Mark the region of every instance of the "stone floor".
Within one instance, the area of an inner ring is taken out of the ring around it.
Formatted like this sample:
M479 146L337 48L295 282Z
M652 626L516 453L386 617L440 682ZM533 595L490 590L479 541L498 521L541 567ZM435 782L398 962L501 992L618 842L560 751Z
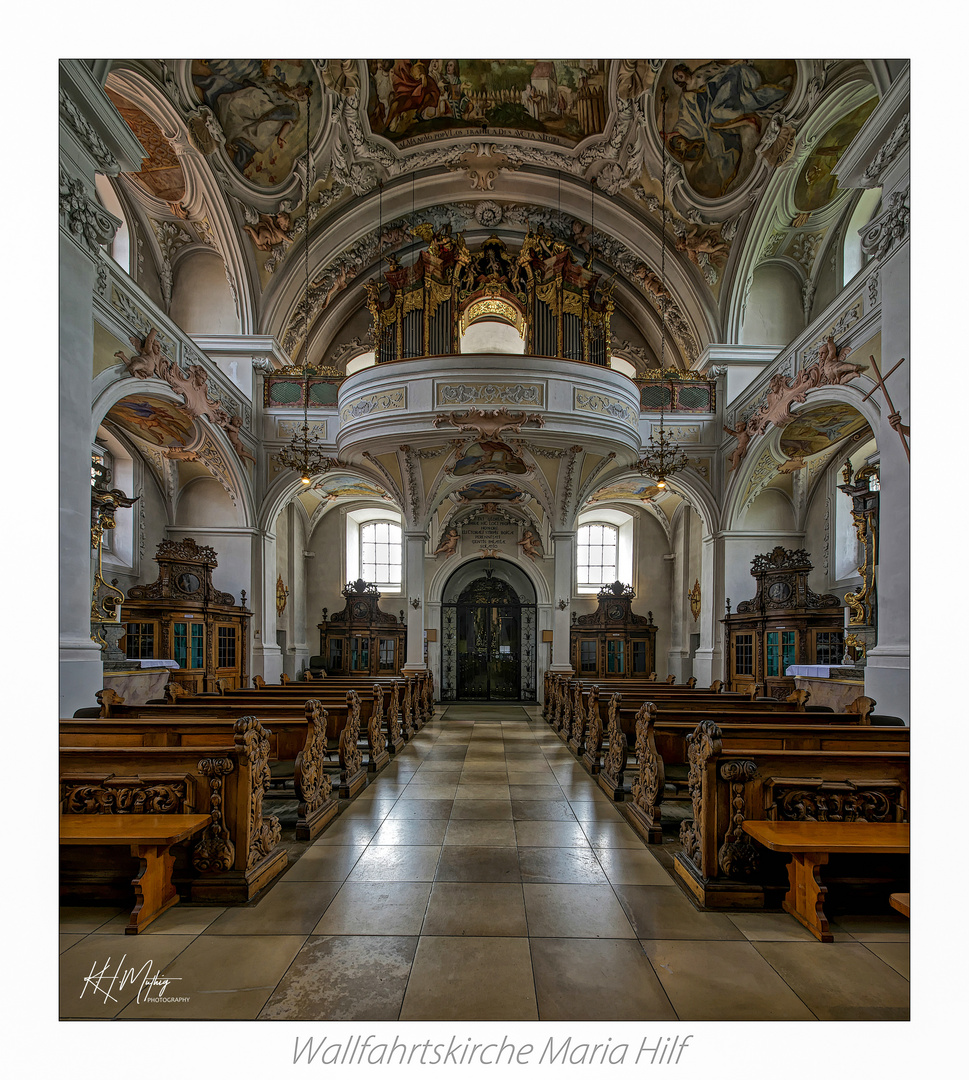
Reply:
M116 907L61 906L60 1011L61 1018L407 1021L497 1020L510 1021L906 1020L909 1015L909 925L894 913L838 919L833 944L821 944L787 914L700 912L542 719L537 708L514 712L483 708L474 721L437 715L313 843L288 845L295 860L273 886L249 905L227 908L179 903L138 937L122 935L128 913ZM164 1001L137 1001L139 984L114 987L111 995L91 992L84 979L100 968L115 970L124 957L124 969L146 965L171 979Z

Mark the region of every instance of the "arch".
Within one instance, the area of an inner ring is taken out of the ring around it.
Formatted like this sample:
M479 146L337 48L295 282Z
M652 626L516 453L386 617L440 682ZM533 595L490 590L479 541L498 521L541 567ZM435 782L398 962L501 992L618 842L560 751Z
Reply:
M783 262L773 261L761 265L754 271L745 307L740 334L740 344L753 345L765 344L782 346L796 337L804 327L802 280L797 272Z
M187 334L195 336L208 335L235 335L241 332L234 299L225 272L225 265L220 257L207 249L196 248L179 259L174 269L172 292L169 315Z
M179 491L175 511L175 526L180 529L188 529L194 527L237 527L243 524L239 507L214 476L202 476L191 480Z

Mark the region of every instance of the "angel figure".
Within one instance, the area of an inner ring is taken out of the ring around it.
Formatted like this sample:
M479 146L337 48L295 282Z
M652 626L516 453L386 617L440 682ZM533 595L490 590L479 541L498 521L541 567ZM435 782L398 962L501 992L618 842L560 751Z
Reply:
M442 553L446 558L455 552L459 538L459 534L456 528L450 528L439 546L433 554L436 556Z
M727 458L730 463L729 472L736 470L746 454L752 435L749 431L747 421L741 420L737 428L723 427L726 433L737 436L738 445Z
M843 346L839 351L835 344L833 336L828 336L827 340L820 346L818 364L823 376L824 384L842 385L861 374L862 368L857 365L843 362L850 352L850 346Z
M532 559L543 557L539 546L538 546L536 538L531 530L526 530L522 539L518 542L518 546L522 547L523 553Z

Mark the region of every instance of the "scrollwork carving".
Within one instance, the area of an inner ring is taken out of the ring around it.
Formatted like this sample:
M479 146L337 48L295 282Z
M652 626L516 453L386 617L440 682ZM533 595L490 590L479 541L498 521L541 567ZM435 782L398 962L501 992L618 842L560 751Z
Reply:
M262 813L263 797L270 787L271 775L269 763L270 749L269 732L255 716L243 716L234 723L234 741L245 756L250 771L251 783L249 795L249 848L246 860L246 870L251 869L272 852L281 837L281 826L278 818L274 816L263 818Z
M305 702L304 709L308 727L308 735L304 748L295 756L294 789L299 800L298 815L304 819L322 807L332 796L332 780L325 770L325 763L330 757L327 747L326 730L327 713L318 699L310 699Z
M223 802L224 777L234 769L234 764L230 758L213 758L199 760L198 771L209 779L211 824L207 826L192 853L192 865L201 873L225 872L231 869L235 860L235 848L225 821Z
M357 692L352 690L347 692L347 722L340 734L339 741L339 760L341 768L341 780L345 783L362 769L362 753L358 745L360 730L360 701Z

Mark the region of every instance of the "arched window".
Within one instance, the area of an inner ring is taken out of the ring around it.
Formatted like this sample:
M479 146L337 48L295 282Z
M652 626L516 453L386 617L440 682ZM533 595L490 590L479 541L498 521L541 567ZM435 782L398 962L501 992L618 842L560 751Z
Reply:
M346 512L346 564L347 578L350 582L360 578L376 585L383 593L402 594L404 585L403 572L401 519L398 512L380 508L362 508Z
M602 508L579 515L576 539L576 594L597 593L603 585L619 580L633 585L633 516L617 509Z
M367 581L382 587L392 588L399 590L401 583L401 566L402 560L401 529L399 525L389 521L375 521L363 525L360 530L360 556L361 576Z
M580 589L610 583L618 579L618 555L619 531L616 526L606 523L595 523L581 526L577 535L577 584Z

